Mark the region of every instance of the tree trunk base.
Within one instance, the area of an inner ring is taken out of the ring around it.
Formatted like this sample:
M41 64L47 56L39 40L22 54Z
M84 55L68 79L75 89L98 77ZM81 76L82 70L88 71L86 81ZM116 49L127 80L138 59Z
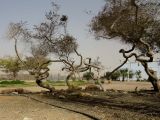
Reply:
M55 88L49 85L44 84L41 80L36 80L37 85L43 88L45 88L49 90L51 92L55 91Z

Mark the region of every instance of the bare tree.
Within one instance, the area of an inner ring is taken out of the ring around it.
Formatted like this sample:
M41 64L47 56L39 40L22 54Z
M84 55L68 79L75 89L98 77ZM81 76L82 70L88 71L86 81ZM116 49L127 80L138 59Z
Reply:
M101 90L105 91L104 90L104 89L100 81L100 73L102 69L103 71L104 67L100 61L98 60L101 58L97 57L97 59L93 61L95 62L91 63L95 66L96 66L98 67L93 67L94 71L98 74L93 74L95 75L91 74L92 79L100 86ZM90 71L91 73L91 68Z
M145 71L149 77L148 78L150 82L151 82L153 86L155 91L159 91L160 87L158 83L158 79L154 71L149 68L148 63L153 62L154 54L155 53L157 52L160 47L160 32L159 34L160 26L159 12L160 10L160 2L157 0L149 1L151 0L107 0L105 5L103 9L98 13L98 15L93 18L90 25L92 30L97 38L100 38L111 39L116 37L116 40L120 40L124 42L126 44L130 44L133 46L130 50L126 50L122 49L118 52L122 53L122 54L125 59L123 63L111 72L111 74L117 70L121 67L127 62L129 58L134 57L137 61L141 63L144 68ZM133 51L138 50L138 53Z
M78 45L75 38L67 33L67 28L66 30L68 18L66 15L59 15L58 12L59 7L55 4L53 3L52 5L53 9L45 15L46 20L38 25L35 25L33 30L28 30L25 26L25 22L15 23L11 23L9 27L9 30L8 35L9 39L13 39L15 42L15 50L17 55L20 60L24 65L26 67L30 74L34 75L36 79L36 83L41 87L49 89L51 92L55 89L51 86L47 85L41 81L44 80L49 76L49 69L48 65L55 62L61 63L65 66L61 70L65 70L69 73L66 79L66 83L70 89L71 87L72 89L72 85L70 85L69 80L70 79L77 74L88 70L92 67L100 69L95 65L91 65L91 60L89 57L88 61L83 58L81 54L77 52ZM17 47L17 43L20 39L21 40L26 43L30 43L31 52L31 56L27 57L24 61L19 55L19 53ZM74 53L80 58L80 62L77 64L75 59L74 61L70 55ZM54 55L57 57L53 60L49 59L46 57L49 55ZM35 64L33 66L31 62Z

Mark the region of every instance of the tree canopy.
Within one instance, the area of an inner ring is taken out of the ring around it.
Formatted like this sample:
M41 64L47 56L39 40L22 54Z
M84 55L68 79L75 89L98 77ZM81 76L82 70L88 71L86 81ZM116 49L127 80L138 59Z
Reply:
M151 0L153 1L148 0L144 1L145 0L107 0L105 5L102 10L98 13L98 15L93 18L90 25L92 30L97 38L111 38L118 37L122 38L120 40L126 43L134 44L138 44L135 46L140 49L144 49L142 47L141 39L149 44L151 43L152 47L160 47L160 32L159 34L160 26L159 12L160 8L160 2L156 0Z
M126 50L122 49L118 52L122 53L122 54L125 59L123 63L111 72L111 74L117 70L121 67L127 62L129 58L134 57L137 61L141 63L144 68L145 71L149 77L149 81L151 81L155 91L159 91L160 90L160 86L158 84L158 79L156 75L153 70L150 69L148 65L149 62L153 62L154 58L154 53L155 53L159 52L160 46L160 17L159 19L160 11L160 1L156 0L124 0L107 0L105 5L101 11L93 18L90 25L91 29L91 30L94 34L96 38L102 38L109 39L116 38L116 40L119 40L127 44L131 44L133 46L130 50ZM139 50L139 53L134 52L135 49Z

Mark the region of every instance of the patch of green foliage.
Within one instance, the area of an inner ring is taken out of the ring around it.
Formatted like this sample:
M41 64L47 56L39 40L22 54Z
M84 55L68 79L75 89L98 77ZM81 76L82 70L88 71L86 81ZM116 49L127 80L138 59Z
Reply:
M54 86L66 86L66 82L64 80L62 81L63 80L55 81L47 80L46 83L51 85ZM71 84L75 86L79 86L83 85L87 83L87 81L83 80L72 80L74 81L70 81L70 85Z
M83 85L87 83L87 81L83 80L79 80L75 81L73 81L70 83L76 86L80 86Z
M34 82L30 82L19 80L0 80L0 87L23 87L36 86L36 83Z
M4 85L8 84L6 85L13 84L24 84L25 82L24 81L16 80L7 80L3 81L0 81L0 84L6 84Z

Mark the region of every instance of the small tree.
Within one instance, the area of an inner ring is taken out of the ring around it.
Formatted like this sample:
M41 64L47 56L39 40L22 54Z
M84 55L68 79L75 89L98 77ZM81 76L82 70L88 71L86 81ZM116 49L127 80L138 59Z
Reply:
M135 72L135 75L137 79L137 81L140 81L141 77L142 79L141 72L142 71L138 70Z
M121 75L120 72L121 71L117 71L115 72L110 76L111 80L119 80ZM105 77L108 78L108 76L109 76L111 72L106 72Z
M14 57L8 57L4 58L1 58L0 61L0 68L2 68L4 72L9 73L11 73L14 80L15 79L16 79L17 76L19 71L22 69L22 65L19 60L18 58Z
M123 68L125 69L121 69L119 70L122 78L122 81L125 81L126 78L131 79L133 78L134 74L134 72L133 71L128 69L129 68Z
M66 83L69 88L73 87L74 86L70 85L69 80L81 72L84 72L92 68L101 69L95 65L91 65L91 58L87 58L88 60L84 59L82 55L77 51L78 45L75 38L67 33L67 29L66 29L68 18L66 15L59 15L58 12L59 8L57 4L52 3L53 9L45 15L45 21L39 24L40 25L35 25L33 30L28 30L26 27L24 22L16 23L11 23L9 27L9 31L8 33L9 39L13 39L15 42L15 50L17 55L19 59L23 64L28 69L31 74L35 76L36 82L40 87L46 88L50 90L50 91L54 91L53 90L52 86L46 85L41 81L44 80L49 76L49 69L48 65L56 62L60 63L64 65L62 69L68 72L68 74L66 78ZM31 48L32 54L24 60L20 59L19 53L17 49L17 43L19 40L23 40L23 42L27 43L31 43ZM76 64L76 59L75 61L70 55L74 54L81 59ZM46 58L50 55L54 55L54 59L50 59ZM31 64L32 61L35 64Z
M128 69L126 67L125 69L121 69L119 70L120 72L121 78L122 76L122 81L126 81L125 80L128 76Z
M98 13L98 15L93 18L91 22L91 29L94 33L96 37L97 38L101 38L110 39L115 38L116 40L123 41L123 43L132 45L132 47L130 50L126 50L122 49L119 52L123 54L124 59L125 59L123 63L114 70L111 74L117 70L121 67L127 62L129 58L134 57L137 61L141 63L144 68L145 71L149 77L148 78L148 79L152 84L155 91L159 91L160 90L160 86L158 83L158 79L155 73L149 68L148 63L153 62L154 54L155 53L159 50L160 46L160 18L159 20L160 1L156 0L107 0L105 5L103 9ZM138 52L134 52L134 50L138 50Z
M48 65L53 62L58 62L62 63L66 66L69 67L73 66L73 61L70 61L69 56L69 55L77 49L77 45L74 38L66 33L66 28L67 16L58 14L59 6L53 3L52 4L53 9L45 15L45 21L41 23L38 25L34 25L34 29L32 30L28 30L25 25L25 22L14 23L10 23L8 33L8 37L9 39L13 39L15 42L15 50L16 54L21 62L24 66L29 72L31 74L35 76L36 82L40 87L48 88L51 92L54 88L53 89L51 86L43 84L42 80L45 80L49 75L49 69ZM26 43L31 43L29 44L31 45L27 47L31 49L31 56L26 57L26 59L24 59L20 58L18 49L17 48L17 44L20 40ZM55 60L53 60L47 59L48 54L54 54L59 58ZM63 29L65 33L60 33Z
M135 73L131 70L129 70L129 78L132 79L134 77Z

